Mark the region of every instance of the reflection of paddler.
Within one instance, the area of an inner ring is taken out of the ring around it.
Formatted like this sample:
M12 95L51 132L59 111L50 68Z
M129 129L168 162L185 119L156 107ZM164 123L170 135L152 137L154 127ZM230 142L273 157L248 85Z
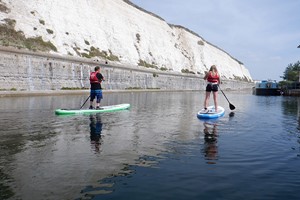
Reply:
M97 115L90 115L90 133L91 145L92 143L95 147L95 151L98 152L100 151L100 147L101 141L100 142L101 137L102 125L100 114L95 114Z
M206 159L209 160L208 164L214 164L216 163L212 161L214 160L217 160L218 156L217 139L217 126L216 124L212 124L205 122L204 123L204 141L205 139L204 147L204 151Z

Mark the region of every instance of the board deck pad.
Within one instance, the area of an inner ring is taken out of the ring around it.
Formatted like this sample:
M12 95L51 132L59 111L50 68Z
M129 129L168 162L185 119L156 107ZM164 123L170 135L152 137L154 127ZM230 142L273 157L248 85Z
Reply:
M130 104L116 104L118 105L103 106L99 108L101 109L59 109L55 110L55 114L58 115L66 115L83 114L102 113L107 112L111 112L116 111L125 110L130 108Z
M214 106L210 106L206 109L208 110L203 109L201 110L197 113L197 117L200 119L211 119L218 118L224 116L225 112L225 109L223 107L219 106L218 105L218 109L216 113L215 108Z

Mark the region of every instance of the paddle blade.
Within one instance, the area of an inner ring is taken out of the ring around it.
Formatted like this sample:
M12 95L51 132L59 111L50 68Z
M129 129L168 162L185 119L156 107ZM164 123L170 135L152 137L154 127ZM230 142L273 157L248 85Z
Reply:
M231 104L229 104L230 109L233 110L235 109L235 106Z

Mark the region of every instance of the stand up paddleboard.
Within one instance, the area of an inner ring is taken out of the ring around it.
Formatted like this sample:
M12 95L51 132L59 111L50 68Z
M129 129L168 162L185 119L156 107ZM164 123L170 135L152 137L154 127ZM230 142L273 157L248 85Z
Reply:
M58 115L66 115L83 114L88 114L97 113L110 112L122 110L128 109L130 108L130 104L120 104L116 105L106 106L99 107L102 109L78 109L80 110L72 109L59 109L55 110L55 114Z
M215 111L215 107L214 106L210 106L206 109L208 110L203 109L201 110L197 113L197 117L200 119L213 119L218 118L224 116L225 112L225 109L223 107L219 106L218 105L218 109L216 113Z

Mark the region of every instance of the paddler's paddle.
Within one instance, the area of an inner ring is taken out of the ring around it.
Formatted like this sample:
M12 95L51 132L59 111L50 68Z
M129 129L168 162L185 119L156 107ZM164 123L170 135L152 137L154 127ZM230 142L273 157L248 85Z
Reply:
M221 91L228 102L229 104L230 109L233 110L235 109L235 106L231 104L226 96L220 87L218 83L218 86Z
M80 108L81 110L82 108L88 100L90 97L91 96L89 96Z

